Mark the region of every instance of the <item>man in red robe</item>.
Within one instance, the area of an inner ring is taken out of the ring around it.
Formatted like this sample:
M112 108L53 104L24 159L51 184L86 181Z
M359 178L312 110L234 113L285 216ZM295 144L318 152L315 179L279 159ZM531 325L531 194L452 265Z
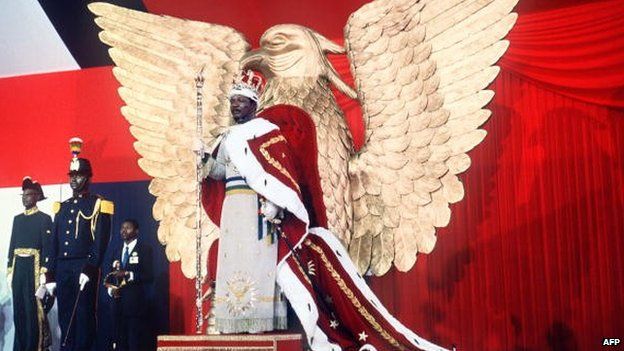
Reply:
M208 174L215 171L215 164L221 163L219 154L226 151L228 155L220 158L235 167L240 185L253 191L262 201L259 210L260 216L269 223L266 235L277 237L277 257L275 269L275 280L295 311L305 331L308 343L312 350L445 350L418 336L390 315L357 271L345 249L336 237L326 229L326 218L316 163L316 152L314 126L308 114L297 107L282 105L270 107L255 117L255 104L242 106L236 100L240 98L257 101L257 90L235 86L231 95L232 113L238 124L229 130L207 160ZM233 212L225 212L224 190L234 191L216 177L208 177L204 185L204 206L210 218L223 229L223 224ZM309 141L303 154L300 148L293 148L292 144L299 144L301 140ZM217 294L218 298L219 272L221 268L217 266ZM254 111L242 119L241 112ZM299 124L293 129L292 123Z

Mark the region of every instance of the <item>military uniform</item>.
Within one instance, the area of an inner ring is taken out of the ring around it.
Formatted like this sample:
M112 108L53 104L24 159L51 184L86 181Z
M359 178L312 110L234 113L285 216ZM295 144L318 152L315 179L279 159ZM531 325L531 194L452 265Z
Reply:
M99 278L99 270L110 238L111 218L114 211L114 204L98 196L87 193L75 196L61 203L55 203L54 210L55 214L53 228L50 261L47 266L48 272L57 281L57 292L59 315L59 323L62 333L62 342L66 338L75 301L79 294L79 277L82 272L89 277L89 281L80 295L75 314L67 340L67 344L60 349L65 350L89 350L95 338L96 314L95 310L96 296Z

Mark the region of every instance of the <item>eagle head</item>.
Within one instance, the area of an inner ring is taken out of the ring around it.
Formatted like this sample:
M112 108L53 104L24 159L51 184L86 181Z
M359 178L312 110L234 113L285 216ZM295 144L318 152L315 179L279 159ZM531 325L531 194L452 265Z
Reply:
M260 48L246 53L240 62L243 69L251 69L259 71L269 80L273 78L311 77L316 79L323 77L327 79L341 91L351 98L356 98L357 94L353 89L341 79L325 55L328 53L341 54L345 52L344 48L332 42L318 33L303 26L292 24L282 24L271 27L263 34L260 40Z

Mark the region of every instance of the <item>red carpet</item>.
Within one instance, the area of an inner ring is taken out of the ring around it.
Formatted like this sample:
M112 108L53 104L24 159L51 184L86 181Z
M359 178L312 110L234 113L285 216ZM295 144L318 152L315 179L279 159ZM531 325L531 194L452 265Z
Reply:
M247 334L241 335L164 335L158 337L158 351L195 351L199 350L222 351L232 351L236 350L255 351L299 351L303 349L302 342L302 336L298 334L275 333L277 334L267 334L251 335Z

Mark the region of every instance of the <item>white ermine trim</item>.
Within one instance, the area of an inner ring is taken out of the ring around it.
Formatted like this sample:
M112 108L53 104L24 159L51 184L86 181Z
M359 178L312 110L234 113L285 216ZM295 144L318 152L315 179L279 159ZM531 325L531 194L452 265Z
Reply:
M336 257L364 297L370 301L372 306L378 311L397 332L401 334L411 343L416 347L422 350L429 351L448 351L448 350L430 342L416 334L405 326L393 316L390 314L370 288L363 278L359 276L357 271L347 252L334 234L324 228L318 227L308 229L310 234L316 235L324 240L332 250L339 253Z
M285 209L307 224L309 220L308 214L303 203L295 191L270 174L264 171L261 165L249 147L248 141L277 129L277 126L261 118L255 118L243 124L231 127L228 135L225 139L224 143L232 161L249 186L255 191L263 196L281 208Z
M317 324L319 315L317 307L311 295L304 285L294 273L287 263L278 268L276 276L276 281L293 308L304 329L309 344L313 351L342 351L340 346L329 341L327 336Z

